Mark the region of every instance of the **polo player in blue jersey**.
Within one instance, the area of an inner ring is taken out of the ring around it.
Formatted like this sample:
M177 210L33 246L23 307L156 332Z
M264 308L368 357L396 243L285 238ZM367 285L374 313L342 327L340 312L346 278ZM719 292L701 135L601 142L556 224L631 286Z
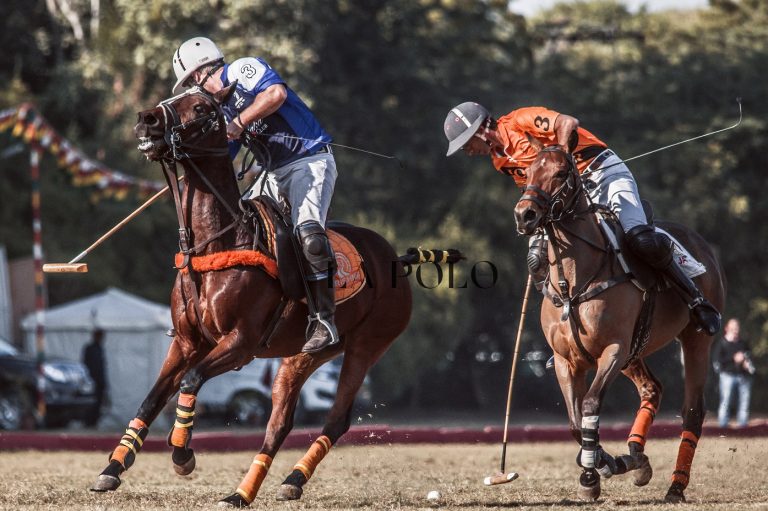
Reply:
M312 354L340 341L334 321L335 308L333 282L335 259L325 228L327 214L331 201L337 176L336 164L329 145L332 139L323 129L309 108L272 68L262 58L244 57L227 64L220 49L208 38L196 37L186 41L173 53L173 66L177 80L173 88L173 94L181 94L189 87L198 86L213 94L236 82L236 88L222 107L227 121L230 156L234 159L241 147L241 137L246 130L257 143L257 151L268 187L289 203L295 232L307 263L306 280L317 313L310 317L306 343L302 351ZM247 200L255 198L266 184L258 180L242 197Z

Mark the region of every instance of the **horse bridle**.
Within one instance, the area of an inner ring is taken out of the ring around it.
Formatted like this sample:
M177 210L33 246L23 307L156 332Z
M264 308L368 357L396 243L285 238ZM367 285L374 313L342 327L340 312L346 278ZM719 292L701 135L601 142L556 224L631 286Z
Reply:
M536 185L527 185L519 202L528 201L533 202L546 211L540 222L552 245L558 272L558 294L550 297L557 306L556 295L563 309L560 321L569 321L575 342L584 357L592 363L595 359L587 350L580 338L578 321L571 312L574 306L593 298L607 289L628 279L625 277L609 279L588 291L586 290L597 277L602 269L602 263L597 272L586 281L582 287L571 296L569 283L565 277L564 266L554 231L553 224L575 217L580 213L576 211L579 197L584 194L589 202L588 211L592 211L593 207L577 169L573 156L565 151L559 146L547 146L539 152L560 152L565 153L568 161L567 178L551 195ZM601 251L607 257L607 250L561 225L561 228Z
M549 146L542 149L540 153L560 152L565 154L568 163L566 180L553 192L548 193L538 186L532 185L526 185L518 202L531 201L546 211L542 219L542 224L547 224L559 221L574 214L578 198L583 188L583 182L578 174L573 156L565 151L559 146Z
M181 94L165 100L158 105L163 111L166 129L164 135L164 139L169 148L172 160L179 161L196 156L222 156L228 154L228 148L199 148L195 144L202 140L208 133L218 131L224 123L224 115L220 106L208 92L199 87L194 87ZM186 122L182 122L177 110L173 104L180 98L191 95L200 95L204 97L214 106L214 110L206 114L192 119ZM202 124L200 130L193 133L193 136L183 140L181 134L189 128L198 124ZM163 157L168 159L168 155Z
M199 328L204 338L213 346L217 345L216 340L205 325L202 314L197 286L192 278L194 270L190 263L191 255L200 251L211 242L241 223L252 233L255 244L260 244L258 228L248 222L253 215L244 209L242 215L236 212L193 160L194 157L204 157L229 156L228 148L202 148L195 146L211 133L217 132L224 125L225 119L220 105L209 93L200 87L194 87L159 104L165 116L165 132L163 137L170 149L160 159L164 174L173 195L179 226L179 248L184 257L181 265L176 268L180 270L189 266L187 274L190 278L193 305ZM233 222L194 247L189 248L190 229L186 226L181 201L176 163L184 161L198 176L219 201L223 204L233 218ZM180 98L192 94L201 94L214 106L214 111L182 123L179 115L173 103ZM283 296L274 311L271 319L260 339L259 346L267 346L278 326L288 302L287 296ZM189 127L201 124L200 130L194 132L191 138L182 139L182 135Z
M227 146L212 148L199 147L199 143L212 134L218 132L224 124L224 114L219 104L206 90L199 87L194 87L181 94L165 100L158 105L163 111L165 123L165 131L163 137L169 149L160 159L166 180L173 193L179 225L179 248L184 258L179 270L188 266L190 256L197 252L241 222L247 225L247 219L232 207L194 161L194 157L228 157L228 150ZM187 164L198 176L233 218L233 222L206 240L191 248L189 246L190 231L186 226L181 203L181 194L179 189L176 163L186 160ZM190 95L201 95L214 107L212 111L194 118L183 123L179 114L174 105L177 100ZM200 125L200 129L185 134L189 128Z

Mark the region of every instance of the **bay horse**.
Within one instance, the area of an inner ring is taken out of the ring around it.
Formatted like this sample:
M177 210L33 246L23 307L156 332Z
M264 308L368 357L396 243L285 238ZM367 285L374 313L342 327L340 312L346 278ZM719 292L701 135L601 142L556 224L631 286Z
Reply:
M665 498L669 502L684 502L695 450L701 434L705 411L703 400L712 337L696 329L686 305L671 288L660 289L647 316L644 339L638 344L635 323L651 290L644 293L630 281L627 273L619 275L614 254L608 247L607 236L598 223L595 206L591 202L571 156L559 146L544 147L538 143L539 153L529 169L523 195L515 206L516 226L520 234L531 235L541 228L549 235L549 280L545 285L540 317L543 332L554 353L556 376L566 404L572 434L581 447L577 461L583 470L580 476L578 495L585 500L596 500L600 494L600 479L634 470L635 485L642 486L651 481L652 469L644 451L645 442L662 397L662 387L643 359L677 338L681 344L685 377L681 440L672 481ZM599 442L599 412L606 389L620 372L636 385L641 402L628 439L629 454L613 457L602 449ZM719 261L704 239L692 230L676 223L656 222L657 226L672 234L707 270L695 279L705 297L721 311L724 305L726 284ZM596 368L593 382L587 387L586 373Z
M339 306L336 317L341 342L315 354L302 353L308 312L306 305L294 299L285 303L284 292L265 251L251 250L263 244L239 209L240 194L227 150L226 123L220 106L235 89L233 85L213 95L197 87L139 113L134 132L140 141L139 148L148 159L161 162L175 197L179 219L181 252L176 258L179 270L171 295L171 309L175 334L159 376L91 490L114 491L120 484L120 475L133 464L150 427L168 400L179 390L175 424L169 436L175 471L182 476L191 473L196 463L190 443L197 394L205 380L247 364L255 358L283 357L272 386L272 410L263 444L235 492L219 503L236 507L248 506L255 498L277 452L293 426L293 418L302 385L319 365L345 352L335 400L320 434L284 481L277 495L280 500L296 500L322 459L349 428L353 400L367 372L409 323L412 303L410 284L403 278L394 286L392 273L400 263L391 245L374 231L345 224L329 226L349 240L361 255L368 284L356 295ZM196 261L224 254L236 264L212 271L196 269ZM168 170L178 161L184 169L185 188L180 194L175 173ZM256 253L256 260L246 264L240 256Z

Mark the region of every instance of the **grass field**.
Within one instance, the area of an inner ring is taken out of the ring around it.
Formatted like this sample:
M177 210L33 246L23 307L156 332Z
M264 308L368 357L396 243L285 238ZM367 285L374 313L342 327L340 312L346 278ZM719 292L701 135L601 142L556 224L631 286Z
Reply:
M579 470L575 463L576 443L513 444L508 451L507 468L521 473L518 481L495 487L483 487L482 479L498 470L500 445L405 445L334 448L307 485L302 500L295 502L276 502L274 496L277 488L302 453L293 449L280 452L252 508L284 510L305 509L475 509L498 508L566 510L590 508L632 510L670 509L663 501L677 452L677 441L651 441L646 449L655 471L653 481L643 489L634 487L629 476L619 476L604 482L601 500L588 506L576 500L575 493ZM215 509L217 500L233 492L255 453L198 453L196 472L185 478L174 475L169 454L142 453L133 468L123 476L123 484L115 493L95 494L86 489L106 464L107 453L46 453L25 451L0 453L0 509L114 510L180 509ZM768 438L737 439L704 437L700 442L687 495L686 509L705 510L768 509L768 470L764 461L768 453ZM438 490L443 496L438 506L425 499L430 490ZM613 455L625 450L622 443L611 442L604 445Z

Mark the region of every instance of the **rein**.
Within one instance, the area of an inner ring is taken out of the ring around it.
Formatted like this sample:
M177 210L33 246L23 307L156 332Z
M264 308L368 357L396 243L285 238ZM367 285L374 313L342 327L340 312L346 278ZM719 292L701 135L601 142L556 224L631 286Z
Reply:
M166 100L160 103L165 119L166 130L163 138L170 149L160 160L165 178L172 192L179 228L179 248L183 259L177 270L186 269L191 282L191 290L196 318L203 336L212 346L216 346L217 342L204 323L197 286L194 276L195 272L190 264L191 256L197 254L212 242L241 223L254 235L254 245L259 243L257 231L247 223L252 214L244 211L241 215L231 206L195 162L193 158L206 157L228 157L228 150L226 146L221 148L207 148L197 146L208 137L221 129L224 124L223 112L216 101L206 92L197 86L182 94ZM202 242L190 248L189 243L191 232L186 223L178 180L177 162L186 162L185 169L190 168L200 179L233 218L232 222ZM216 107L214 111L183 123L173 103L179 98L193 94L202 94ZM260 345L268 344L285 308L287 302L284 298L279 304L262 338ZM187 130L199 125L199 129L188 135ZM187 138L181 138L184 133Z
M569 321L574 340L582 354L591 364L596 360L587 350L580 337L579 330L580 325L574 307L592 299L608 289L631 279L630 274L625 273L605 280L588 290L596 281L598 277L610 260L609 256L610 250L602 230L598 229L601 234L603 242L602 246L567 228L563 221L575 219L585 213L594 213L597 207L591 201L586 192L572 156L564 151L558 146L549 146L540 152L564 152L568 160L568 176L561 186L551 194L534 185L527 185L519 202L526 201L533 202L546 211L546 215L542 218L543 228L551 242L558 274L558 280L555 294L548 293L546 283L543 289L544 294L550 298L556 306L563 306L561 321ZM569 283L565 276L562 254L564 248L555 235L556 229L578 238L592 248L601 252L601 261L595 273L577 290L571 296ZM577 211L578 199L583 196L588 204L586 210Z

